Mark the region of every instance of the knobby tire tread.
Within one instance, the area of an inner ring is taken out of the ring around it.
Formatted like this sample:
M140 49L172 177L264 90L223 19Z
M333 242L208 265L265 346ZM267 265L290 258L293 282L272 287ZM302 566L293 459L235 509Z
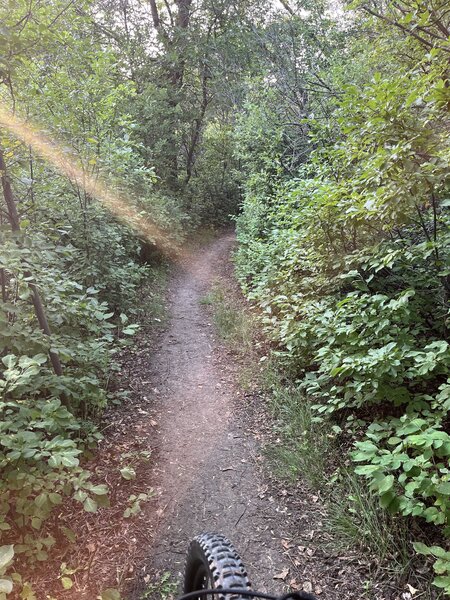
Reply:
M184 592L189 593L206 587L217 589L225 588L250 590L251 586L243 563L231 542L224 535L212 533L205 533L198 536L191 542L188 553L186 563L184 586ZM236 600L243 597L237 595L228 595L227 600ZM219 600L225 600L225 596L219 595Z

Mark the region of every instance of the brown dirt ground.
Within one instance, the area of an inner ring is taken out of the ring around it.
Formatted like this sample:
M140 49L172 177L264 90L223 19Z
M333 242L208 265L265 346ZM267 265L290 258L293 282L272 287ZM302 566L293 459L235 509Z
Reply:
M324 536L320 531L326 515L319 497L309 492L302 484L289 488L269 478L262 467L261 445L270 433L266 415L257 395L245 393L235 384L240 367L231 352L218 342L211 321L211 311L201 302L216 275L230 277L229 256L235 237L228 233L199 250L172 276L169 294L170 320L164 332L149 338L143 333L124 359L121 377L132 389L132 398L120 408L109 411L100 450L89 466L98 480L106 480L111 490L111 507L88 516L74 506L59 514L59 520L72 528L77 535L77 543L67 547L59 540L50 569L29 574L38 598L93 600L106 588L120 588L123 597L133 600L141 599L147 586L168 570L180 581L188 542L202 531L217 531L225 534L233 541L247 567L254 589L280 594L288 588L312 590L323 600L368 598L390 600L404 597L386 589L364 594L364 585L369 566L355 556L335 557L321 549ZM55 575L62 560L78 570L72 575L74 587L65 592ZM130 495L149 492L149 500L141 503L141 512L131 518L122 517ZM123 481L118 470L124 465L133 465L138 477L132 481ZM141 453L152 452L149 461Z

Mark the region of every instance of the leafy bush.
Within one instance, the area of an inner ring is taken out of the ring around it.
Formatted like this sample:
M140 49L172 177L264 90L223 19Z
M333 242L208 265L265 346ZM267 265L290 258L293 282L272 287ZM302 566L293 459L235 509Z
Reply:
M396 513L442 526L442 536L449 536L450 487L448 426L450 359L448 326L450 289L450 227L448 194L450 139L446 123L448 116L447 54L440 48L428 48L409 38L400 46L410 51L395 74L387 68L362 85L346 80L343 95L330 107L334 117L305 120L316 147L307 163L297 169L296 179L286 173L269 174L252 154L251 141L242 135L249 176L243 214L238 218L239 247L236 256L238 276L249 298L257 302L264 312L263 321L274 343L274 351L294 380L310 404L314 423L333 421L346 443L353 439L356 450L351 453L357 474L366 478L372 492L378 495L382 506ZM372 69L373 62L380 62L380 51L397 47L398 41L384 25L378 29L379 41L358 60ZM447 553L436 548L425 552L439 558L437 584L450 594ZM258 114L256 108L248 118L251 131ZM275 169L279 155L275 155L271 166ZM335 128L330 142L329 127ZM267 172L271 185L264 180Z

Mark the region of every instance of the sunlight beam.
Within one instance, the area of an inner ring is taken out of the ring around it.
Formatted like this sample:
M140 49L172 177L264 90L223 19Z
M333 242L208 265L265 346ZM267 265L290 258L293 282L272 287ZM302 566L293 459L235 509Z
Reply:
M162 252L172 258L179 256L180 248L170 239L166 233L146 216L142 216L135 208L131 206L121 197L110 190L101 178L88 175L84 172L75 156L71 151L50 139L30 124L19 118L8 109L0 104L0 125L6 129L17 138L32 148L34 152L49 163L61 174L65 176L74 184L85 190L87 194L96 199L106 208L124 223L130 227L142 238L153 244Z

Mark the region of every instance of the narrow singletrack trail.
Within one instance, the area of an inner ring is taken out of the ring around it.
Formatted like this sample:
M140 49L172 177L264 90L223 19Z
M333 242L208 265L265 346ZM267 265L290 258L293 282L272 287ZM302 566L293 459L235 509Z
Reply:
M202 249L180 269L172 281L170 302L171 312L170 322L158 349L152 357L148 385L155 398L155 412L158 416L157 432L151 443L157 448L154 485L157 492L158 518L147 562L141 575L169 571L177 577L182 572L188 543L196 535L204 531L218 531L228 536L241 554L256 588L281 592L283 586L272 578L286 566L281 539L293 536L287 530L286 508L279 506L278 500L265 495L257 464L258 448L251 434L246 432L231 372L223 365L208 311L202 302L222 262L227 260L235 236L228 234ZM143 589L137 582L132 598L138 598Z
M262 467L261 442L276 443L272 425L256 394L244 394L237 384L240 367L235 356L220 343L204 300L217 276L229 281L229 256L234 243L234 235L226 234L190 255L172 276L169 293L170 318L164 332L143 331L124 352L120 376L123 387L132 390L129 400L104 414L104 440L89 466L95 477L110 487L111 506L88 515L79 509L57 517L76 531L76 545L60 544L53 571L35 570L32 581L38 600L61 596L61 581L52 573L58 573L62 562L75 566L73 587L63 592L66 600L92 600L100 597L105 589L119 588L125 600L152 600L160 597L154 591L163 573L170 572L173 579L181 584L187 548L193 537L205 531L215 531L229 537L242 557L254 589L279 594L290 588L312 591L322 600L360 600L401 600L396 589L365 592L371 566L355 554L335 555L326 550L330 535L323 526L327 516L319 496L310 491L302 481L286 486L269 475ZM140 493L149 493L134 516L125 514ZM136 467L136 479L122 479L120 468L128 465ZM236 294L237 309L244 305Z

